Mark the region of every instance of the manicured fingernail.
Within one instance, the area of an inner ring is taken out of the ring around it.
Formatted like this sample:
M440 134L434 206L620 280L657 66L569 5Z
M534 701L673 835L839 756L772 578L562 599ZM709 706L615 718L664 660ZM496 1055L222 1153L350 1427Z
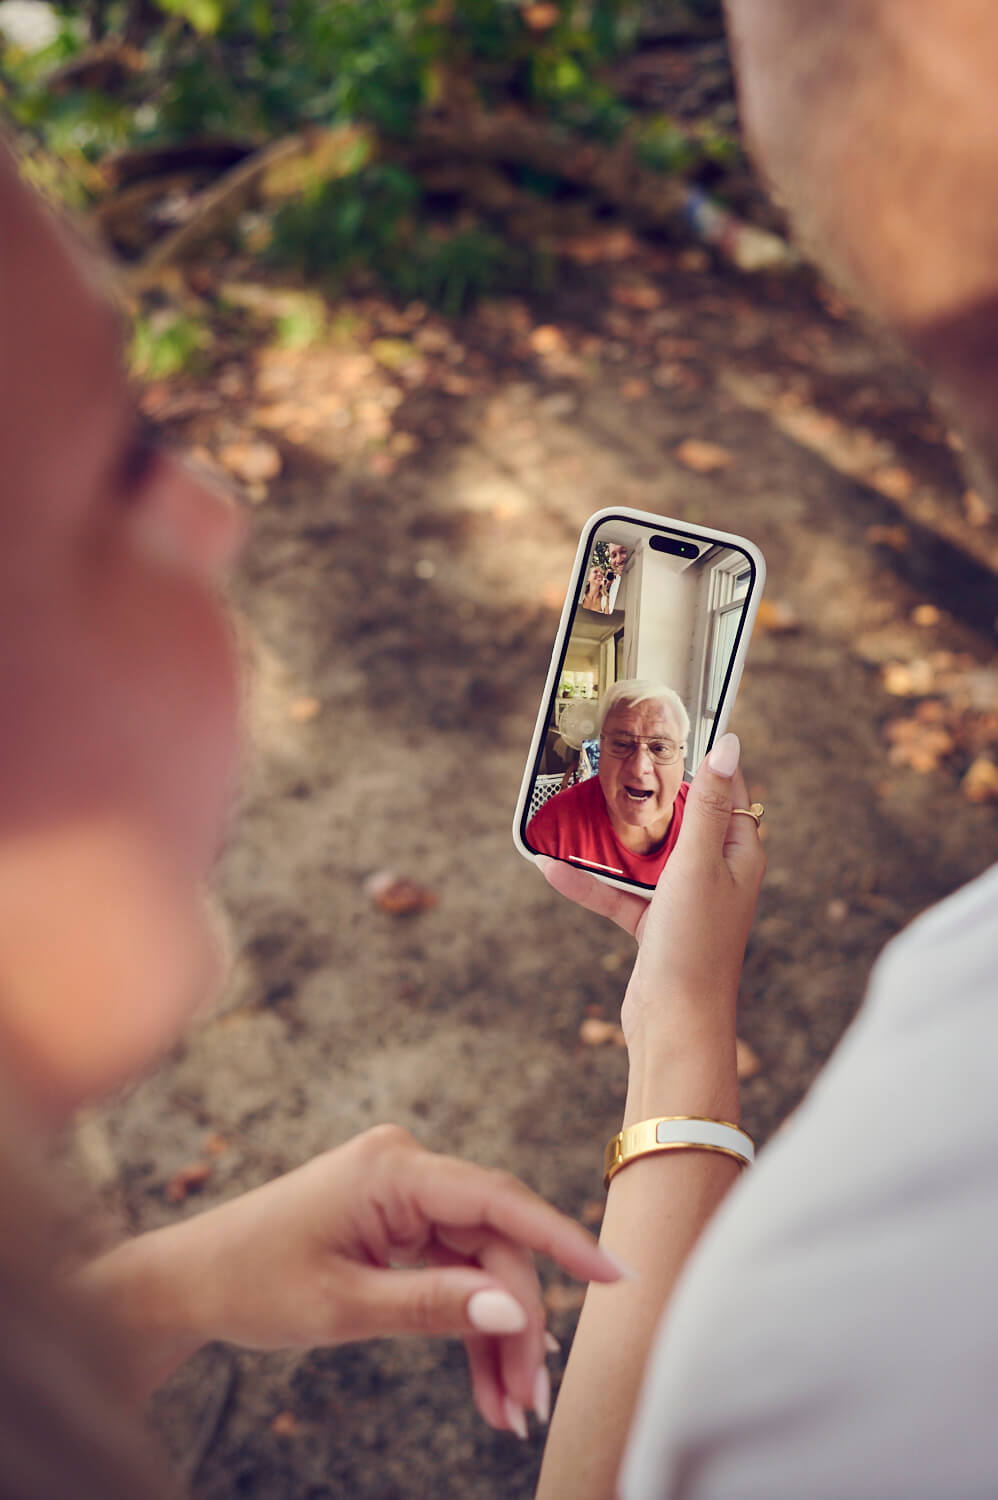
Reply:
M543 1425L547 1425L550 1417L551 1397L550 1377L545 1366L541 1365L538 1370L535 1378L533 1396L533 1409L538 1419Z
M545 1330L544 1341L546 1351L551 1354L558 1353L562 1350L559 1342L550 1331Z
M522 1406L515 1402L507 1395L504 1400L504 1413L511 1429L521 1440L526 1440L528 1435L526 1415Z
M601 1246L600 1252L604 1259L610 1263L612 1267L616 1269L621 1279L635 1281L639 1279L639 1273L618 1257Z
M738 766L740 754L740 745L737 735L728 732L720 738L708 754L707 761L710 768L715 774L725 778L732 777Z
M555 862L548 856L542 855L536 855L535 860L536 865L542 874Z
M482 1332L492 1334L511 1334L521 1332L527 1325L527 1315L524 1309L509 1293L496 1289L484 1289L473 1294L467 1305L467 1314L472 1326Z

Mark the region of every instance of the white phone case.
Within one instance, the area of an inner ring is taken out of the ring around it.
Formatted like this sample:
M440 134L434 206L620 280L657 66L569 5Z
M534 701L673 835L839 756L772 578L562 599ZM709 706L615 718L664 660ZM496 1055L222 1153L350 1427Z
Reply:
M649 542L653 535L687 539L692 543L729 548L741 553L748 563L750 578L734 646L715 717L696 764L727 727L741 676L766 576L765 561L759 549L744 537L647 512L621 507L609 507L590 516L582 529L516 806L512 835L518 851L532 863L539 857L524 841L526 814L539 763L541 746L555 710L555 700L563 669L568 640L583 587L586 566L592 551L596 531L608 522L625 522L629 533L646 530ZM608 885L636 892L650 899L654 887L632 880L590 870L593 875Z

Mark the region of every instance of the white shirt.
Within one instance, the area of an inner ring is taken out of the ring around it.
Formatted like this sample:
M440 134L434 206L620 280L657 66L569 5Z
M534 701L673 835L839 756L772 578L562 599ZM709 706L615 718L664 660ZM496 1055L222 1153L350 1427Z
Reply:
M742 1178L713 1221L686 1269L658 1335L620 1483L625 1500L991 1500L998 1498L998 866L923 916L886 948L874 971L866 1004L805 1101Z

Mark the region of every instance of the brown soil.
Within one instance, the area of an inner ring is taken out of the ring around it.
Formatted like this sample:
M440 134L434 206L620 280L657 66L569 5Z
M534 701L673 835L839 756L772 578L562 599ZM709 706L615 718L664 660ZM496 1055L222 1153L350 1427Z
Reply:
M134 1230L200 1210L382 1119L408 1125L427 1145L510 1168L573 1215L599 1218L601 1147L620 1119L625 1055L578 1040L586 1015L616 1016L632 954L619 932L560 902L513 850L509 826L576 537L588 513L615 501L747 534L769 559L769 596L785 608L754 641L734 718L754 791L765 803L769 872L745 969L740 1030L762 1062L743 1090L746 1128L765 1139L797 1103L855 1012L875 953L913 914L986 866L994 847L995 805L968 801L960 780L991 734L997 527L966 501L946 435L909 373L803 282L750 282L713 268L701 253L640 252L638 260L574 275L541 311L517 303L487 308L455 327L367 299L328 337L299 352L245 347L209 380L180 382L149 397L185 436L218 454L227 443L267 440L281 453L281 476L257 486L256 531L236 588L253 647L255 764L220 882L237 938L234 974L222 1006L149 1081L87 1123L80 1155ZM542 1441L489 1432L471 1406L460 1346L410 1342L265 1357L209 1347L155 1400L155 1418L196 1496L293 1500L532 1495ZM885 727L937 703L951 738L922 771L889 761ZM437 905L411 917L379 911L364 889L369 875L395 869L435 891ZM733 462L708 476L683 467L674 450L690 436L724 446ZM165 1192L177 1171L201 1159L217 1134L210 1178L178 1208ZM553 1332L569 1343L577 1297L547 1265Z

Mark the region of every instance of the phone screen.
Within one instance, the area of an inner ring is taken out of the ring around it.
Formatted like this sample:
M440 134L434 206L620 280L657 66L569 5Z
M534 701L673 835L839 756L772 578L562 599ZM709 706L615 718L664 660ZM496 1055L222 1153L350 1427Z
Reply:
M517 809L514 838L522 854L548 854L587 869L606 880L650 893L675 844L681 824L688 783L729 717L766 570L760 551L746 539L639 512L622 510L593 516L583 531Z

